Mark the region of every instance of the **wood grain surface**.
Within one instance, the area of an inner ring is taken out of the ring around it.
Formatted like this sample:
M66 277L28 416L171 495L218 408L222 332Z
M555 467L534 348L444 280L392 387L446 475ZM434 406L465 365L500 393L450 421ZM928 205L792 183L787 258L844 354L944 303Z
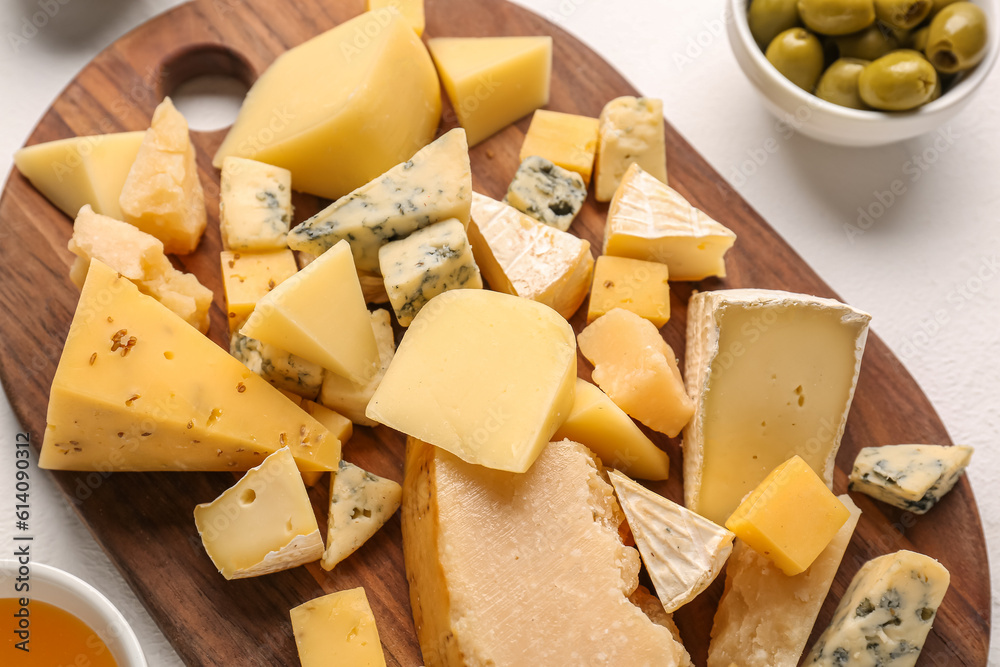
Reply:
M364 585L374 610L388 665L422 665L410 611L397 514L380 533L329 574L316 564L251 580L225 582L205 555L191 517L194 505L213 499L233 482L233 475L220 473L53 473L64 494L185 661L193 665L297 665L288 609L318 595ZM159 100L190 77L205 73L228 74L250 83L281 52L362 12L364 0L195 0L158 17L115 42L77 75L43 116L27 144L80 135L145 129ZM37 444L41 441L49 388L79 293L69 280L71 223L14 169L0 199L0 355L3 384L17 414ZM899 549L911 549L938 558L952 572L952 582L919 664L983 667L987 662L990 622L990 589L985 542L970 485L965 479L932 511L922 518L854 494L864 514L815 629L822 630L855 572L867 559ZM727 279L672 284L672 320L662 329L667 342L683 355L686 302L693 291L731 287L775 288L835 297L831 290L668 123L666 130L669 177L673 186L740 237L727 259ZM617 72L580 42L538 16L510 4L488 0L427 0L427 36L553 35L554 55L550 109L596 117L607 100L636 92ZM870 336L854 404L838 459L835 492L842 493L855 455L862 446L911 442L950 443L947 432L919 387L877 336ZM225 133L192 132L208 206L209 228L196 254L174 260L216 292L210 336L221 345L228 345L219 264L220 240L217 223L219 175L210 161ZM527 117L470 151L475 189L499 199L517 167L517 154L529 122ZM357 428L344 457L380 475L402 481L404 438L388 429ZM704 594L675 615L696 665L704 665L712 616L722 588L722 577ZM599 250L606 207L590 199L572 229ZM682 499L680 441L649 433L671 456L671 480L650 486L672 498ZM296 193L296 223L325 203ZM324 483L310 491L325 533L327 490ZM455 126L454 115L446 106L441 132ZM585 307L571 321L578 332L584 323ZM581 374L589 378L590 365L580 357ZM871 288L893 290L891 282Z

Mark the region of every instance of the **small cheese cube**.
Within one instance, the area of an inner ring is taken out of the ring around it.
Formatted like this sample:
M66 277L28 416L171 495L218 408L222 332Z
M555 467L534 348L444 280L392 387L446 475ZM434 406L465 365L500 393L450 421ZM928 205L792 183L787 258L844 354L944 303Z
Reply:
M244 158L231 156L224 158L221 173L219 220L223 246L229 250L250 251L279 250L287 246L286 239L292 216L291 189L291 173L285 169Z
M561 168L544 158L536 156L529 156L523 160L519 167L503 201L541 222L563 231L567 230L583 205L586 198L586 186L579 174Z
M276 388L294 393L303 398L314 399L319 395L324 376L324 369L320 366L275 346L243 335L235 331L230 340L230 353L244 364L247 368L267 381Z
M371 11L386 8L393 8L411 25L418 36L422 36L425 26L425 17L424 4L423 0L366 0L366 11Z
M670 318L669 272L667 265L639 260L602 255L596 260L593 286L591 290L587 319L588 323L616 308L628 310L653 323L657 328L662 327Z
M386 292L400 325L406 327L430 299L445 291L464 288L481 289L483 285L463 223L456 219L450 219L418 230L406 238L386 244L379 251L379 261Z
M673 437L677 435L693 414L694 405L686 392L673 350L663 339L655 325L631 312L617 307L587 326L579 335L578 340L581 352L594 365L593 380L622 410L648 427Z
M220 256L227 317L231 333L237 331L254 309L258 301L283 281L295 274L298 270L293 251L286 249L272 252L254 253L223 251Z
M331 482L327 544L321 563L322 567L329 571L359 548L384 525L400 506L402 487L394 481L379 477L352 464L342 460L338 471L331 474Z
M580 174L585 186L590 183L598 142L599 119L540 109L534 113L518 157L522 161L528 157L534 155L547 159L562 168Z
M916 445L892 445L880 447L863 448L856 458L850 478L849 490L862 492L876 499L917 514L925 514L958 482L969 463L973 451L973 447L963 446Z
M395 353L395 341L389 312L384 308L371 312L371 323L379 354L379 364L372 376L362 383L356 383L334 373L326 373L324 379L319 399L320 403L343 414L356 424L366 426L376 426L378 423L366 417L365 412L370 401L381 381Z
M726 522L726 526L751 547L771 560L789 577L805 571L830 542L850 516L850 512L803 459L796 455L776 468L741 503Z
M634 163L665 184L667 180L663 113L661 100L626 96L609 101L600 114L599 141L595 171L595 199L602 202L610 201L627 169Z
M301 667L328 667L335 664L356 667L385 667L386 664L373 614L363 588L355 588L334 593L317 598L293 608L290 612L292 626Z

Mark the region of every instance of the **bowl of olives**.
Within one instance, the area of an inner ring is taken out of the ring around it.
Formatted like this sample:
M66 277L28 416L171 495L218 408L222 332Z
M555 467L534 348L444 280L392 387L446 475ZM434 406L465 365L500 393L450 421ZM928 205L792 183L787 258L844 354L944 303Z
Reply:
M936 129L967 105L992 68L1000 50L1000 11L995 0L731 0L728 27L730 42L739 65L758 90L769 110L801 133L826 142L852 146L872 146L904 140Z

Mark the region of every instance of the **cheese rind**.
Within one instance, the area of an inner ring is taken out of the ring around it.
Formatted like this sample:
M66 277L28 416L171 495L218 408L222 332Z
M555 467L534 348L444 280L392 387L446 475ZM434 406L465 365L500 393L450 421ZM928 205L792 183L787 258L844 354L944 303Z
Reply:
M244 158L230 156L223 159L221 174L219 223L224 247L230 250L255 251L280 250L286 247L286 237L292 217L291 188L291 174L288 170Z
M343 414L356 424L364 426L375 426L379 424L365 415L367 407L395 354L395 341L389 311L382 309L371 312L371 324L378 349L379 363L377 370L368 380L362 383L356 383L334 373L326 373L323 382L319 399L320 403Z
M333 664L355 667L385 667L386 663L374 617L363 588L339 591L309 601L290 610L290 617L301 667L328 667Z
M331 474L331 481L327 543L321 562L322 567L329 571L359 548L387 522L399 507L403 488L394 481L379 477L341 459L339 470Z
M611 200L626 172L632 164L636 164L663 183L667 183L667 175L662 101L657 99L626 96L609 101L603 108L599 120L599 141L595 167L595 199L603 202Z
M562 168L539 156L527 156L521 163L502 201L543 223L565 232L581 209L586 198L586 186L579 174Z
M523 162L527 157L535 155L549 160L561 168L580 174L585 187L590 183L598 142L599 119L541 109L537 109L534 113L519 154L519 160Z
M930 510L960 479L972 456L973 448L967 446L911 445L893 445L889 446L863 448L855 459L848 490L864 493L876 499L917 514L923 514Z
M594 278L588 306L587 319L588 324L616 308L628 310L650 321L658 328L663 326L670 318L669 268L663 264L634 259L601 255L595 263Z
M273 345L253 339L236 332L232 336L230 342L230 354L241 361L248 369L269 382L272 386L295 394L303 398L314 399L318 396L324 379L324 369L319 365L292 354Z
M296 273L298 269L293 252L287 249L275 251L255 253L224 251L220 255L222 279L226 306L227 318L231 332L237 332L254 309L258 301L279 284Z

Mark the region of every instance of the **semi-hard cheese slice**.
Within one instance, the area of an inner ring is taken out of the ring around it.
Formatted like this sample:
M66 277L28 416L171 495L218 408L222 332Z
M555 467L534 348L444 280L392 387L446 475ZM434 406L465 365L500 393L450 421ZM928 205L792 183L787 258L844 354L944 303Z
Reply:
M961 477L969 463L974 448L967 446L913 445L892 445L880 447L863 448L856 458L850 478L849 490L862 492L876 499L917 514L924 514L952 489Z
M231 250L244 251L280 250L286 247L286 237L292 217L291 188L291 173L285 169L253 160L232 156L223 159L221 174L219 224L224 247Z
M601 255L595 262L594 278L588 306L587 319L588 324L616 308L628 310L650 321L657 327L662 327L670 318L669 268L663 264L630 258Z
M278 389L293 393L303 398L314 399L319 395L325 374L324 369L316 364L268 343L264 343L236 332L232 336L230 342L230 354L242 362L247 368L266 380Z
M834 463L854 393L871 316L839 302L801 294L753 289L703 292L692 297L688 309L685 377L689 394L695 403L695 413L684 433L684 476L685 506L714 521L724 523L743 498L775 468L796 453L802 457L831 487Z
M609 475L641 556L665 611L671 613L692 600L711 584L724 566L732 550L734 535L729 531L646 488L613 469Z
M644 170L637 164L633 164L624 175L609 207L603 245L603 254L662 263L668 265L671 279L686 281L700 280L711 276L726 277L724 255L737 239L735 233L691 205L684 197Z
M291 621L301 667L328 667L335 665L354 667L385 667L386 664L374 617L363 588L357 588L329 594L309 601L290 610Z
M378 351L367 310L348 243L343 241L297 273L278 285L262 298L240 330L243 335L272 344L356 382L365 382L376 373L378 366Z
M289 169L295 189L335 200L378 176L394 165L406 160L433 138L441 114L440 85L431 60L423 44L406 21L389 8L364 13L281 54L250 88L235 122L212 161L220 169L224 158L231 155L253 159Z
M477 264L492 289L534 300L552 307L568 320L582 303L590 286L594 263L588 242L568 233L541 223L506 204L474 192L472 203L472 219L468 231Z
M640 558L634 548L623 546L618 531L622 518L611 486L601 478L596 459L584 446L565 440L549 444L525 474L497 471L466 463L449 453L410 438L407 447L402 514L404 554L414 620L425 664L437 667L461 667L475 665L629 665L690 666L690 657L668 628L651 619L628 598L637 589Z
M589 184L593 168L598 140L599 121L595 118L540 109L534 113L519 154L519 160L523 162L529 156L539 156L548 160L564 169L578 173L583 180L585 187Z
M850 517L823 551L806 571L793 577L787 576L769 560L738 539L726 567L726 586L712 625L707 667L729 667L734 663L742 667L797 667L808 639L860 517L861 512L846 494L838 498L851 512Z
M950 574L946 568L933 558L906 549L870 560L858 571L837 607L832 620L813 648L804 664L831 667L912 667L917 663L925 640L932 627L938 608L950 584Z
M195 506L194 519L207 553L226 579L248 578L284 570L318 560L323 553L323 542L307 491L290 450L285 447L268 456L260 465L251 469L233 486L212 502Z
M576 349L574 333L569 324L552 309L532 301L486 290L453 290L434 297L414 319L366 410L368 418L447 450L466 461L501 470L525 472L572 410L576 378Z
M331 474L331 482L327 542L321 563L323 569L330 570L358 549L384 525L400 506L402 487L394 481L379 477L348 462L341 460L339 470Z
M379 249L386 243L403 238L417 230L439 221L455 218L467 226L470 216L472 191L471 170L465 131L457 127L420 150L408 160L393 167L383 174L345 196L294 228L288 235L289 246L296 250L319 254L343 240L349 240L358 270L373 273L379 272Z
M42 468L78 470L246 470L260 463L266 456L287 444L302 470L335 470L340 458L340 442L315 420L211 341L152 298L141 294L135 285L100 262L93 261L52 383L46 426L39 464Z
M425 21L424 0L366 0L366 11L376 10L386 8L392 8L399 12L404 19L410 24L418 36L422 36L425 26Z
M356 383L342 376L332 373L325 374L319 399L320 403L343 414L356 424L366 426L377 426L376 422L364 415L368 405L395 354L395 341L389 311L382 309L378 309L370 313L372 327L378 350L379 364L375 373L364 382Z
M626 97L613 99L604 106L599 119L599 141L595 164L595 198L601 202L611 200L626 172L632 164L636 164L663 183L667 183L664 124L661 99Z
M293 252L287 248L283 250L255 253L224 251L220 254L223 288L225 297L227 318L231 332L238 331L255 307L258 301L282 282L296 273L298 269Z

